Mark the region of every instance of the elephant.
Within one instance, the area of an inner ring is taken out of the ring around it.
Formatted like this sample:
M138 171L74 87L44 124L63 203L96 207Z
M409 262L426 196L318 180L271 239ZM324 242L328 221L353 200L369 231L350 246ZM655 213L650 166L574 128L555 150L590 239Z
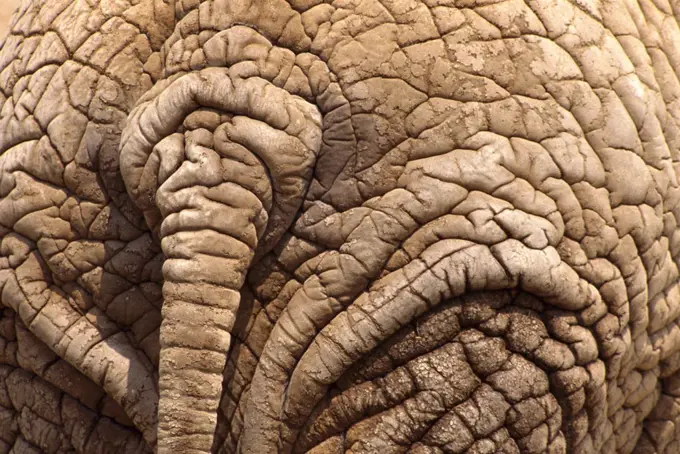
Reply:
M0 48L0 453L268 454L273 453L679 453L680 443L680 2L655 0L23 0Z

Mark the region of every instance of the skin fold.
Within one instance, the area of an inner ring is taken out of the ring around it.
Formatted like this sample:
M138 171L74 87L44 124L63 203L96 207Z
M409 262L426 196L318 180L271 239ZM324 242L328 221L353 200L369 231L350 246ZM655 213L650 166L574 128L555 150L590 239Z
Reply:
M680 3L660 0L210 0L23 0L0 49L0 453L263 453L419 453L680 453L680 160Z

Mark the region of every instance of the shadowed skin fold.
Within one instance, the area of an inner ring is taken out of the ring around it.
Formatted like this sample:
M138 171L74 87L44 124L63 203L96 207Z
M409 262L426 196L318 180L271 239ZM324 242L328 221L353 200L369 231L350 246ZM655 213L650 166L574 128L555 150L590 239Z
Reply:
M661 0L358 0L25 0L16 13L0 52L0 453L318 454L601 453L680 453L680 164L680 4Z

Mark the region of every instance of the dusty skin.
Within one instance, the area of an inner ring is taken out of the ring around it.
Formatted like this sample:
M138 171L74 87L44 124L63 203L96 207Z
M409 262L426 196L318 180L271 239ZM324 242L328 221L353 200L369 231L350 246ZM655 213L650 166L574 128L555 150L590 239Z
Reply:
M680 453L680 181L680 3L663 0L290 0L36 0L22 2L0 55L0 453L318 454L569 453Z

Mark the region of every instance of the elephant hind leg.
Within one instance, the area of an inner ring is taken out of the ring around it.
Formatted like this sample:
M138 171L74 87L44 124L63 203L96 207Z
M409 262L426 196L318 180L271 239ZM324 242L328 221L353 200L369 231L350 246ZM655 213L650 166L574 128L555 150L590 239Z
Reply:
M551 336L540 300L521 292L502 291L473 293L449 300L406 326L353 366L332 386L304 424L293 447L293 452L402 452L406 448L422 453L457 452L558 453L571 452L584 437L581 414L591 412L578 397L585 395L596 398L598 391L585 368L578 365L569 347ZM602 422L602 418L594 418L593 423ZM564 391L567 383L571 387L568 393Z

